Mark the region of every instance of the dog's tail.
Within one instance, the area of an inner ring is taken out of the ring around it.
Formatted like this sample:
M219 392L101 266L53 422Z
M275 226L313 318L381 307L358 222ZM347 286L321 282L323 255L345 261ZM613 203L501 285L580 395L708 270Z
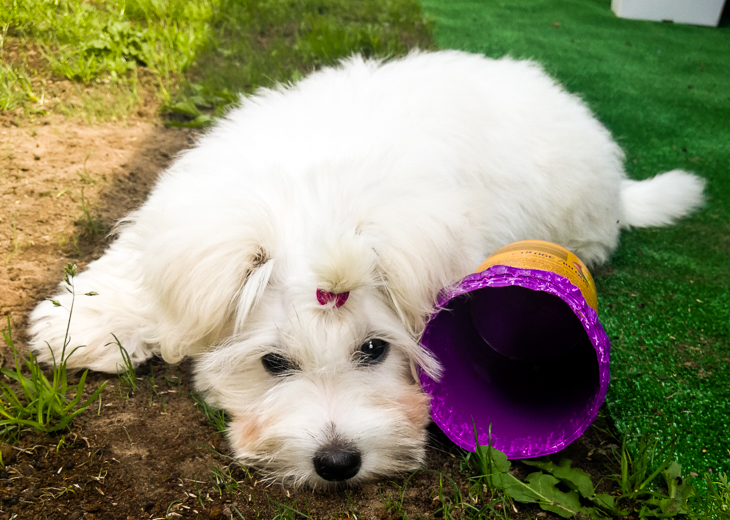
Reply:
M634 227L653 227L669 225L690 214L702 206L704 202L705 180L699 176L680 170L673 170L642 181L624 180L621 187L621 198L623 209L623 217L621 221L621 227L625 228Z

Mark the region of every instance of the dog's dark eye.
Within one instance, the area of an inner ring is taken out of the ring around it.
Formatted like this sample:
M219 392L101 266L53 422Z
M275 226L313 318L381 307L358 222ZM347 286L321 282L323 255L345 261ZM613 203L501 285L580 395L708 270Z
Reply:
M389 349L389 343L381 339L371 339L366 342L360 347L359 354L359 361L363 364L370 365L378 363L384 360Z
M265 355L260 359L265 369L272 375L281 375L296 369L298 367L295 363L281 355L276 353L270 353Z

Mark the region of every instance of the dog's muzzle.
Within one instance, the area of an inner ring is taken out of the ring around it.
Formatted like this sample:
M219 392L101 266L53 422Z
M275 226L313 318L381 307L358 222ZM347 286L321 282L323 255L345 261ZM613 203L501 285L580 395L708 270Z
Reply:
M313 463L316 473L322 478L328 481L337 482L348 480L356 476L360 469L362 461L361 453L358 449L351 445L338 442L334 442L321 447L317 450L313 458Z

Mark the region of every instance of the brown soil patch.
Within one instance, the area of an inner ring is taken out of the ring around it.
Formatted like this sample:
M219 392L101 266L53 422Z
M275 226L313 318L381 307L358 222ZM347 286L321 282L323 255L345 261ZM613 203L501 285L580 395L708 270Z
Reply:
M63 519L240 518L271 518L286 511L281 504L286 503L315 518L402 519L400 504L409 517L439 518L439 473L424 469L411 478L401 496L404 479L371 483L356 489L326 494L305 490L287 490L277 486L266 487L226 458L226 440L209 424L191 397L189 365L171 366L155 361L139 369L140 389L131 395L115 376L92 374L86 385L90 392L108 378L109 382L100 402L77 419L71 430L59 436L27 435L13 446L1 446L5 468L0 468L0 519ZM51 295L68 261L82 265L97 257L108 243L104 230L143 201L160 171L195 138L193 131L166 128L144 113L138 119L93 125L50 117L31 123L0 116L0 316L10 315L17 345L24 351L26 316L39 300ZM562 454L593 475L605 474L605 464L610 462L609 437L596 427ZM469 484L458 466L462 455L437 434L428 455L427 467L449 476L463 492ZM509 516L553 518L537 508L517 505ZM214 479L213 470L231 473L239 489L227 489ZM8 348L0 343L0 364L11 365ZM448 495L452 485L444 480ZM82 207L82 195L89 214ZM302 518L293 514L284 518Z

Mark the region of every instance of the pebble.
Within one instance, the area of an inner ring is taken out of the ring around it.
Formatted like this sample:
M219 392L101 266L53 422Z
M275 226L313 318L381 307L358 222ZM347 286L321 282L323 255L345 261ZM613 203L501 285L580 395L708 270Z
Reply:
M11 463L13 458L13 451L11 446L4 444L0 444L0 453L2 457L3 465L7 465Z
M208 516L210 520L216 520L222 517L223 513L223 511L220 505L213 505L210 510L209 512L209 516Z

